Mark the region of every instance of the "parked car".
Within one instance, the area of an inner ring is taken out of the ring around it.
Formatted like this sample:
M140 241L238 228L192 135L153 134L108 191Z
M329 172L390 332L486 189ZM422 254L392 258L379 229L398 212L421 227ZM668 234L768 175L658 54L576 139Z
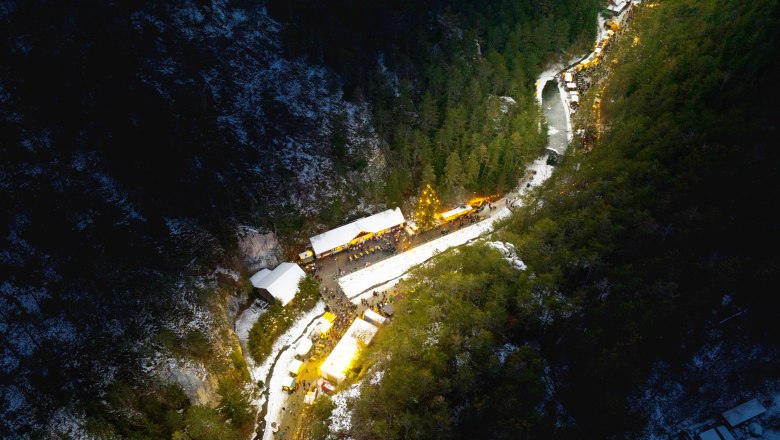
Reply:
M333 385L328 382L324 381L323 381L321 385L321 389L327 394L332 394L336 389Z

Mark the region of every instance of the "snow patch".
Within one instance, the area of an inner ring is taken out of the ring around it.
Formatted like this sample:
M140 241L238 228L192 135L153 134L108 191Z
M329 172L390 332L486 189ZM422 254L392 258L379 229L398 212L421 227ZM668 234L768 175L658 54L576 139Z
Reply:
M255 301L248 309L244 310L235 323L235 331L241 343L246 346L248 339L248 335L252 327L259 317L267 311L268 307L267 303L259 301Z
M270 353L261 365L256 365L252 359L247 356L247 361L252 381L256 383L261 380L265 383L265 392L253 402L260 409L267 398L267 409L265 417L265 426L270 427L264 431L263 440L271 440L273 434L270 429L271 423L281 419L281 412L289 396L287 392L282 390L283 385L289 384L291 378L287 367L294 357L295 353L295 343L301 338L306 336L316 323L316 319L325 312L325 303L320 300L311 310L296 320L290 328L275 341Z
M502 366L505 362L507 357L518 349L516 345L509 343L507 343L494 352L499 360L499 362Z
M487 242L486 245L495 249L502 253L507 262L513 267L517 269L523 271L528 267L524 263L517 255L514 245L510 243L497 241Z
M351 298L356 296L390 280L398 279L413 267L425 262L434 256L452 247L464 244L491 230L496 221L507 217L512 213L506 208L502 208L491 217L480 222L450 233L444 236L421 245L406 252L394 256L368 267L339 278L338 283L346 295Z

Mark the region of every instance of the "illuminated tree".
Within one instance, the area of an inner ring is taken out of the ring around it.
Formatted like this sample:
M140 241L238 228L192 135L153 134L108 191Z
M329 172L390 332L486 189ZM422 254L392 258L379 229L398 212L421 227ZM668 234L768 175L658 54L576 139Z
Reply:
M428 229L436 224L437 216L440 206L440 202L435 191L428 183L421 191L416 203L415 209L413 214L413 218L420 227L424 229Z

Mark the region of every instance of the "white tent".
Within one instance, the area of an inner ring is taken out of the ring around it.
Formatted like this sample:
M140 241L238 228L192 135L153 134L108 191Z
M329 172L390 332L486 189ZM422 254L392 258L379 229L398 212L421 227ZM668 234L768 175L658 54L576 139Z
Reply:
M258 288L261 292L265 292L273 298L279 300L283 306L288 304L294 297L297 293L300 280L305 277L305 273L297 264L286 262L281 264L260 279L257 283L253 282L254 287Z
M731 427L734 427L750 419L766 412L766 409L756 398L753 399L722 413L722 415Z
M579 102L579 96L577 95L571 95L571 101L576 103Z
M340 383L346 376L346 372L349 368L351 363L358 353L359 347L359 342L363 344L368 344L376 333L379 328L363 320L358 318L351 325L326 360L325 360L320 369L324 379Z
M320 318L316 328L320 335L323 335L327 334L329 330L333 327L333 323L329 321L324 318Z
M350 223L310 238L314 253L319 257L341 248L347 245L360 235L370 233L374 234L401 225L406 221L399 207L378 213L371 216L362 218Z
M570 83L566 83L566 87L570 89L576 89L576 84L573 82L568 82Z
M295 359L293 359L290 363L288 368L291 375L295 376L299 373L303 363L302 361Z
M460 215L473 209L470 205L462 205L458 207L441 214L442 219L446 221L451 218L456 217Z
M270 269L265 268L261 270L260 270L250 277L250 281L254 287L258 287L258 285L262 279L272 272L271 271Z
M299 356L305 356L311 349L313 344L311 340L308 338L303 338L297 345L295 351L296 355Z
M384 324L387 318L382 316L370 309L365 309L363 319L368 322L373 324L378 325Z
M573 82L573 76L571 72L565 72L564 75L564 81L567 82Z

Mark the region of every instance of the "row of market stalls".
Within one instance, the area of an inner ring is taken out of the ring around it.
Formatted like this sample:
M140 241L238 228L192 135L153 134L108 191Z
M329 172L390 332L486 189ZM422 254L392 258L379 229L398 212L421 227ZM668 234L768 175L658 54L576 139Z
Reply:
M343 381L349 368L361 349L369 344L378 330L378 326L382 325L386 322L387 318L368 308L364 313L363 318L355 319L329 355L320 366L319 371L323 379L337 384ZM291 376L296 377L300 372L307 357L315 345L313 338L325 337L332 326L336 316L327 311L320 319L320 323L314 327L314 331L299 341L295 347L295 358L290 362L288 369Z
M346 378L346 374L353 361L357 356L361 347L367 346L378 331L378 327L363 319L356 318L336 345L333 350L320 367L320 372L323 379L337 384L342 382Z
M605 11L614 17L605 23L606 30L602 37L597 43L592 53L584 59L564 72L562 78L569 106L574 112L578 109L580 102L580 93L588 89L597 79L598 75L593 68L599 65L614 35L620 28L620 24L626 15L625 13L631 9L633 5L632 0L612 0Z
M299 254L300 263L306 264L312 262L315 258L319 258L334 254L372 238L403 229L410 235L416 234L419 230L414 221L407 221L400 209L396 207L354 221L310 238L311 248ZM467 203L438 215L438 219L442 222L448 222L477 211L484 204L499 199L498 195L474 198Z
M404 227L407 221L400 209L396 207L370 216L361 218L352 222L310 238L312 250L300 254L301 259L316 257L318 258L336 253L345 249L351 245L358 244L369 239Z

